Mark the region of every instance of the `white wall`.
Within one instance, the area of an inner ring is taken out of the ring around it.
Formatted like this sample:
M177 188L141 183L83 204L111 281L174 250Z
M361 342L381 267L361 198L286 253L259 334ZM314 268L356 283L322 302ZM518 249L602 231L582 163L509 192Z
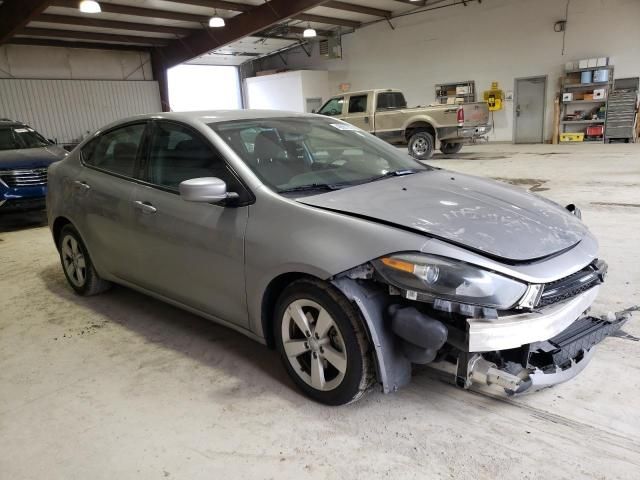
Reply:
M547 115L545 137L550 138L552 125L553 99L566 62L588 57L610 56L615 66L615 77L640 76L640 0L572 0L570 4L564 57L562 53L562 34L553 32L553 23L564 18L566 0L484 0L481 4L473 3L465 7L457 6L392 20L396 30L391 30L385 21L363 28L343 37L343 60L329 60L317 55L317 45L311 58L298 49L285 55L289 68L329 69L329 85L331 93L337 93L340 82L351 83L351 90L390 87L404 89L410 106L435 102L434 84L451 81L475 80L478 92L489 89L492 81L498 81L503 90L514 90L514 78L543 75L548 75ZM505 110L495 113L495 128L490 140L512 141L513 102L506 102ZM284 66L277 57L271 57L260 66L265 69Z
M1 45L0 50L0 78L76 79L123 80L153 80L148 53L129 51L105 50L31 46L21 45Z
M255 109L264 109L285 110L299 112L304 112L307 98L319 97L325 99L329 96L328 75L327 71L291 71L246 79L246 84L248 108Z
M184 65L179 65L168 70L169 103L172 111L189 111L206 110L241 109L241 99L238 72L237 66Z

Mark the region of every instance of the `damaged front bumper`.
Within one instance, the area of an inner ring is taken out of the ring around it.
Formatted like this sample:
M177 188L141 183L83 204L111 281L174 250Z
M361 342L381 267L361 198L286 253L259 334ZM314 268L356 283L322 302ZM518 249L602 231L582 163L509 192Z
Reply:
M485 354L469 352L461 352L457 358L457 363L440 362L429 365L435 368L453 374L455 382L459 387L468 388L473 385L496 386L509 395L519 394L536 391L570 380L582 371L590 361L595 351L595 346L608 336L616 332L630 318L630 311L621 311L611 317L600 318L588 316L579 318L558 334L547 340L534 342L516 349Z

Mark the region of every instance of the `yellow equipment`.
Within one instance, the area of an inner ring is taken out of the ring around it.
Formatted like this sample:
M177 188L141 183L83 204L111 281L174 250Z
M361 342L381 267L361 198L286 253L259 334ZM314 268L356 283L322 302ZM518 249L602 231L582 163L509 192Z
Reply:
M502 110L503 106L504 96L503 90L499 89L498 82L492 82L490 90L484 91L484 99L488 104L490 111L497 111Z

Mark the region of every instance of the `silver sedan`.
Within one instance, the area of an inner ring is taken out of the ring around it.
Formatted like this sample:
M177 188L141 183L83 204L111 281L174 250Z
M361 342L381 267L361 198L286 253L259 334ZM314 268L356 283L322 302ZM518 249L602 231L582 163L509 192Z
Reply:
M510 395L547 386L569 379L587 365L597 343L625 322L623 317L606 320L585 316L606 274L606 264L597 258L597 243L573 206L564 208L528 192L498 183L430 167L343 121L319 116L267 111L238 111L148 115L127 119L108 126L88 138L65 159L49 167L48 219L69 285L82 296L104 292L112 282L136 289L239 331L278 350L293 381L311 398L333 406L354 401L376 384L389 393L409 383L412 364L427 364L450 373L452 380L465 389L475 383L491 385Z

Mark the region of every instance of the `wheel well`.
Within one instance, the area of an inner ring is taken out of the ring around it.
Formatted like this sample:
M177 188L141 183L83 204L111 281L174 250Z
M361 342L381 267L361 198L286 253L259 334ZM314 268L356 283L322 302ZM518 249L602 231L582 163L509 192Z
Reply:
M430 123L426 122L416 122L407 127L405 131L405 138L408 142L412 135L420 131L425 131L429 133L433 136L435 142L436 138L436 131L434 127Z
M59 242L58 242L61 231L64 226L71 223L67 218L63 217L59 217L54 220L52 231L56 248L58 247Z
M299 272L291 272L280 275L272 280L267 287L263 296L261 312L261 319L264 337L269 348L275 348L275 341L273 327L275 309L278 299L286 287L294 281L304 278L318 279L317 277Z

